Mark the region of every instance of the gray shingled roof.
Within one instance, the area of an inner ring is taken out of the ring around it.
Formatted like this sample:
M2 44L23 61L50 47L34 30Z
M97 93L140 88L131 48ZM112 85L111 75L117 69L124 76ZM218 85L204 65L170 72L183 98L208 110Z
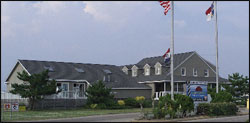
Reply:
M167 63L164 62L164 58L162 56L159 56L155 57L151 57L145 58L140 61L135 65L139 66L143 66L143 68L145 64L149 64L151 67L155 67L153 66L158 62L163 65L169 64L170 62L170 61ZM184 60L190 56L195 52L193 50L192 52L188 52L176 54L174 54L174 68L184 61Z
M139 74L137 77L133 77L139 82L152 81L169 80L170 80L170 76L169 71L170 73L170 67L168 67L170 65L170 61L167 63L164 62L164 58L162 56L159 56L155 57L151 57L145 58L140 61L136 64L134 64L140 68L142 68L145 66L143 65L149 64L152 68L158 62L162 64L165 69L164 68L161 75L158 75L152 74L149 76L144 76L143 74ZM187 81L191 80L196 81L201 81L216 82L215 77L195 77L189 76L191 77L174 76L174 81ZM174 68L175 68L182 63L182 62L193 54L195 53L198 55L195 51L191 51L193 52L188 52L176 54L174 54ZM215 72L215 66L206 60L204 58L204 60ZM222 82L228 82L228 80L221 77L219 77L219 81ZM167 68L166 66L167 65Z
M26 60L19 60L21 64L25 67L30 74L39 73L43 71L44 69L45 71L44 66L50 66L52 67L54 71L53 72L49 72L49 75L51 79L57 79L78 80L86 80L91 84L97 81L98 80L103 80L103 76L107 74L103 71L103 69L107 69L111 71L112 72L111 77L111 82L104 82L108 87L117 88L138 88L151 89L150 87L142 84L137 83L135 79L128 76L126 76L125 72L124 74L118 66L112 65L89 64L78 63L64 62L46 61ZM80 68L84 70L84 73L81 73L74 69L76 68Z

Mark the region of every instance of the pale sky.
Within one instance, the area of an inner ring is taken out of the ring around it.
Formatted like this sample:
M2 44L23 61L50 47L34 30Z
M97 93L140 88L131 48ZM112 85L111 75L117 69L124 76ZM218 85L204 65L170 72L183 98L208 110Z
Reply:
M6 90L5 81L8 76L15 65L18 59L39 60L101 64L123 65L134 64L146 57L162 56L170 46L171 24L171 9L165 17L163 7L156 1L134 1L129 2L115 1L101 2L95 1L81 2L83 1L65 2L56 1L50 2L46 1L40 2L5 2L1 2L1 90ZM219 42L219 75L227 79L229 74L237 72L245 76L249 76L249 2L234 2L218 1L218 20ZM211 5L211 1L200 2L180 1L176 1L174 11L175 24L174 41L174 52L179 53L195 51L203 57L215 65L216 48L215 39L215 20L207 22L205 12Z

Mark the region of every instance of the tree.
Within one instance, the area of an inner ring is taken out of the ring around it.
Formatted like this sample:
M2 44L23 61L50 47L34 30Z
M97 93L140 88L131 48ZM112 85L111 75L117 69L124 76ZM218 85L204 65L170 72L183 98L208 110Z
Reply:
M243 77L243 75L238 74L240 73L233 73L233 74L228 76L228 80L233 84L229 85L224 85L224 87L226 90L228 92L232 94L234 102L237 104L241 104L246 105L246 100L248 99L244 96L247 94L249 94L249 79L247 76Z
M87 105L96 104L97 104L97 107L102 108L106 108L111 106L114 105L115 101L114 100L114 96L115 95L111 94L111 88L109 88L105 87L105 86L102 81L98 80L100 81L97 81L97 83L95 83L86 90L87 101Z
M232 94L232 96L236 97L240 97L245 95L248 94L249 94L249 78L247 76L243 77L243 75L239 75L239 73L233 73L233 75L229 75L228 79L230 80L228 81L232 83L231 87L230 85L224 85L224 88L226 88L226 91Z
M48 74L48 70L47 70L37 74L28 75L28 73L24 71L21 73L18 72L18 79L22 80L25 82L21 84L14 83L16 84L11 84L13 90L9 91L11 92L9 93L18 94L23 98L27 98L29 99L30 109L32 110L34 109L34 105L36 101L41 99L46 95L56 94L56 81L54 80L50 81L49 78Z

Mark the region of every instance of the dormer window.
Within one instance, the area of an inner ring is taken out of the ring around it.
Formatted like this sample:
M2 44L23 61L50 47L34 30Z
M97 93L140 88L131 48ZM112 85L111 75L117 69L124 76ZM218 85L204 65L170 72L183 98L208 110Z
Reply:
M146 76L150 75L150 67L147 63L144 67L144 75Z
M182 67L181 70L181 76L186 76L186 68Z
M146 76L150 75L150 69L149 68L145 68L145 74Z
M160 75L161 73L161 67L162 65L158 62L157 62L154 67L155 67L155 73L156 75Z
M196 76L194 77L198 76L197 71L197 69L195 68L193 68L193 76Z
M132 68L132 75L133 77L137 76L137 73L138 67L134 65Z
M125 65L122 70L124 73L128 75L128 69Z
M207 69L204 70L204 75L205 77L209 77L209 70Z

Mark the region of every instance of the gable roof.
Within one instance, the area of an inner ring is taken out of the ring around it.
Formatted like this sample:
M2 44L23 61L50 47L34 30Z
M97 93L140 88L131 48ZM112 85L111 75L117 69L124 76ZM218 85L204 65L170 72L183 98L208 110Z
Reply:
M180 53L178 54L174 54L174 71L180 66L188 60L191 56L196 55L202 59L206 65L211 68L214 73L215 71L215 66L203 58L197 53L195 51L191 51L191 52ZM170 69L168 66L167 69L163 71L161 75L152 75L148 76L138 75L138 77L136 78L138 82L152 81L169 80L170 80ZM153 57L145 58L138 62L136 65L140 65L141 66L146 64L153 65L153 66L158 62L162 64L165 68L168 63L170 65L170 61L167 63L164 63L164 58L161 56L156 56L158 57ZM191 80L204 81L211 81L209 82L215 81L215 77L200 77L202 78L196 77L189 77L175 76L175 81ZM224 82L228 82L228 80L219 76L219 81Z
M49 72L50 79L63 80L73 80L71 81L78 80L85 80L89 82L91 84L95 83L98 80L103 80L103 77L107 74L102 70L106 69L111 71L112 72L111 77L111 82L104 82L108 87L117 88L139 88L150 89L150 87L142 84L137 83L135 79L128 76L120 69L120 67L113 65L90 64L79 63L65 62L47 61L27 60L19 60L19 61L30 74L36 74L42 72L44 69L45 71L44 66L48 66L52 67L54 71L53 72ZM85 71L83 72L79 72L74 68L79 68L83 70Z
M146 64L150 64L148 65L153 66L158 62L164 66L167 66L165 65L170 63L170 61L167 63L164 62L164 58L161 56L157 56L155 57L151 57L145 58L138 62L136 65L144 66ZM174 68L183 62L183 61L194 53L194 51L190 52L188 52L182 53L174 54Z

